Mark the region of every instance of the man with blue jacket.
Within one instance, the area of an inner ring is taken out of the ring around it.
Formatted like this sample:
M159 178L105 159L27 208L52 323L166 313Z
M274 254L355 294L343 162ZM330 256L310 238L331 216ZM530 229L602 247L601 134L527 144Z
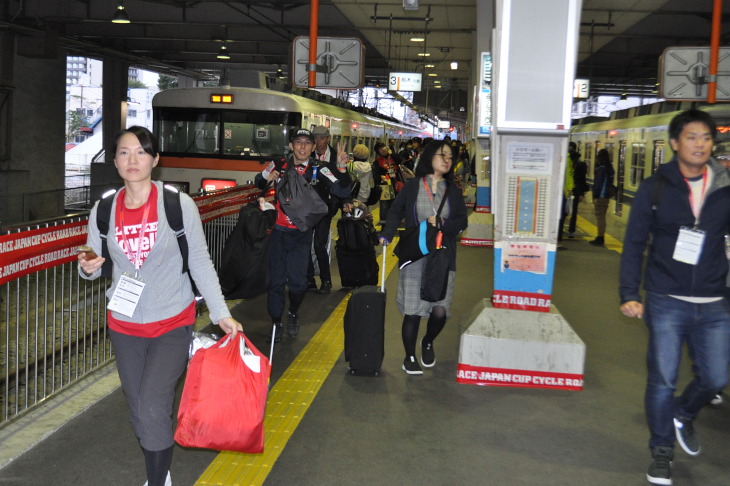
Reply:
M730 308L723 297L728 264L725 252L725 238L730 222L730 174L711 157L716 129L714 120L704 111L690 110L678 114L669 124L670 143L675 154L671 161L659 167L657 173L642 183L633 204L628 223L621 262L620 284L621 312L628 317L644 318L649 331L647 358L648 376L645 397L646 415L651 434L649 445L653 458L646 477L651 484L671 485L671 467L675 438L687 453L694 456L700 453L699 439L693 427L693 421L701 409L728 381L728 364L730 357ZM684 341L693 360L694 379L676 399L674 392ZM642 278L643 256L651 236L644 279L646 303L642 305L639 289Z

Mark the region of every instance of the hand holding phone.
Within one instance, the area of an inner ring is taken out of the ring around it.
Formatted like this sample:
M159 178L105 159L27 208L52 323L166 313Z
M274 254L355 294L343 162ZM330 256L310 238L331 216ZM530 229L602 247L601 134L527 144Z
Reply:
M97 258L98 256L91 247L87 246L78 246L77 248L77 252L80 253L84 253L83 259L87 261L92 260Z

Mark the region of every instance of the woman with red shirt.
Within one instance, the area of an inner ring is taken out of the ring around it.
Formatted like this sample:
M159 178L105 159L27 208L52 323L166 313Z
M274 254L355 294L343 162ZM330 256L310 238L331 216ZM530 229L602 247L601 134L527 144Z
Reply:
M145 456L148 486L171 486L171 479L169 471L174 443L171 417L177 381L185 370L195 319L195 298L188 273L182 273L182 258L174 231L168 224L164 208L162 183L151 180L151 172L158 162L157 139L144 127L132 127L117 135L114 148L114 161L125 186L114 197L107 236L109 256L113 260L112 283L107 295L110 299L107 318L118 371L130 410L130 419ZM197 207L190 197L180 193L180 201L189 249L188 262L191 275L206 301L211 320L233 336L243 328L231 317L220 290L218 279L209 255ZM105 258L98 256L87 260L84 252L79 255L79 274L86 279L99 278ZM90 214L87 245L98 255L102 254L100 233L96 223L97 203Z

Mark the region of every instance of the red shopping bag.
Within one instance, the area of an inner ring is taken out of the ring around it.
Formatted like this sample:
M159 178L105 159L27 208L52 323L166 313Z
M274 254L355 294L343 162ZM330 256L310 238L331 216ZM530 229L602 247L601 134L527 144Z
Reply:
M198 350L190 362L178 414L178 424L174 439L180 446L252 453L262 453L264 446L264 417L270 373L270 361L253 346L242 332L232 340L227 336L210 348Z

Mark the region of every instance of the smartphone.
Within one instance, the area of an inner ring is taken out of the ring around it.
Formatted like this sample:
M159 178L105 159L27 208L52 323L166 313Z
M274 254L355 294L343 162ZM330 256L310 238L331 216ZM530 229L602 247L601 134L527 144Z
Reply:
M91 247L87 246L78 246L77 248L77 252L79 253L83 252L85 253L84 260L91 260L97 258L98 256Z

